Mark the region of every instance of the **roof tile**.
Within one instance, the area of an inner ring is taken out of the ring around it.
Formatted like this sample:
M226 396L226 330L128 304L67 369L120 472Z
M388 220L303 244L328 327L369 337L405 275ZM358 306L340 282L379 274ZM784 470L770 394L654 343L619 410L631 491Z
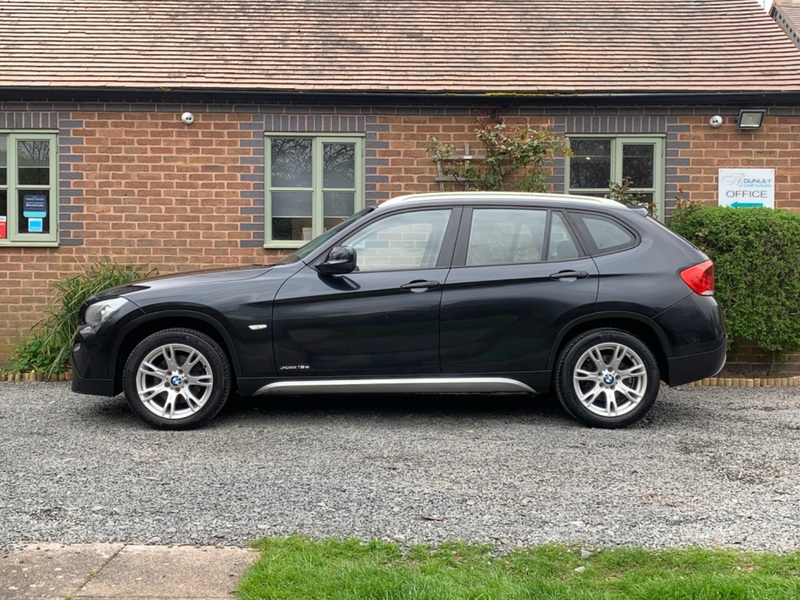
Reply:
M3 0L0 4L0 87L154 88L295 92L309 91L346 92L355 90L401 93L615 94L800 91L800 51L754 0L574 0L559 3L528 0L256 0Z

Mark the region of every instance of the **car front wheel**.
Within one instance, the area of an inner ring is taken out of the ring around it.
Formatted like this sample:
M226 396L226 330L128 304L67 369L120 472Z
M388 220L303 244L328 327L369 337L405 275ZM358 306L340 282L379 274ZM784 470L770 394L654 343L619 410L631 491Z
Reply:
M123 373L123 384L126 399L131 409L148 424L161 429L188 429L205 423L217 415L224 405L229 395L231 387L230 367L225 353L213 339L197 331L175 328L154 333L137 345L128 358Z
M557 362L555 381L556 394L566 410L581 422L594 427L613 428L625 427L642 419L652 407L658 394L660 382L659 368L651 351L640 339L624 331L610 328L604 328L584 332L570 341L561 353Z

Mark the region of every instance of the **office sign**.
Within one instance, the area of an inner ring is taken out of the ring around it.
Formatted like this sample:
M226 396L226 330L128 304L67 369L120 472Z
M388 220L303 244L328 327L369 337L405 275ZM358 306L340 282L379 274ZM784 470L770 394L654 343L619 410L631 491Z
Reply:
M736 208L751 208L758 207L775 208L775 169L719 169L718 202L719 206L730 206Z

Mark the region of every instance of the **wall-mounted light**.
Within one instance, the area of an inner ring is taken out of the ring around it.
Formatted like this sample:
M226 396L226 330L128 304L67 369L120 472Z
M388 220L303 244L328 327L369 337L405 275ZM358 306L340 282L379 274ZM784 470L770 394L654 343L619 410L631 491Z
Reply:
M761 127L765 116L766 110L762 109L741 109L737 121L738 129L757 129Z

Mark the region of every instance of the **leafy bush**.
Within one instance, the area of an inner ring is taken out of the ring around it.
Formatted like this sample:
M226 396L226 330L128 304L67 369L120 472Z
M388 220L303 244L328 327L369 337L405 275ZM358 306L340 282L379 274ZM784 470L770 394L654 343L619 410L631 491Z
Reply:
M79 311L83 302L91 296L107 288L124 284L156 274L156 270L138 265L119 265L105 260L84 268L81 274L57 281L51 286L52 298L52 305L47 311L47 316L31 328L31 336L18 345L10 361L12 370L16 372L42 372L47 374L60 373L69 369L69 357L71 342L77 327Z
M786 211L762 208L740 209L682 204L676 211L670 223L672 229L689 240L711 257L716 264L716 296L722 308L731 339L754 342L761 350L772 353L773 361L777 354L800 351L800 215Z
M645 194L633 190L634 186L633 179L625 175L619 183L609 179L609 192L603 196L614 200L631 207L642 207L646 208L649 215L654 218L657 217L655 204L651 201L647 201Z
M544 128L536 130L525 125L509 128L501 116L479 116L474 134L482 147L482 156L466 159L454 155L455 145L440 143L435 136L429 136L427 149L432 161L438 165L442 174L452 179L454 187L467 190L495 191L512 189L527 192L548 192L546 167L557 153L572 156L571 150L567 146L566 138L557 137L551 130Z

